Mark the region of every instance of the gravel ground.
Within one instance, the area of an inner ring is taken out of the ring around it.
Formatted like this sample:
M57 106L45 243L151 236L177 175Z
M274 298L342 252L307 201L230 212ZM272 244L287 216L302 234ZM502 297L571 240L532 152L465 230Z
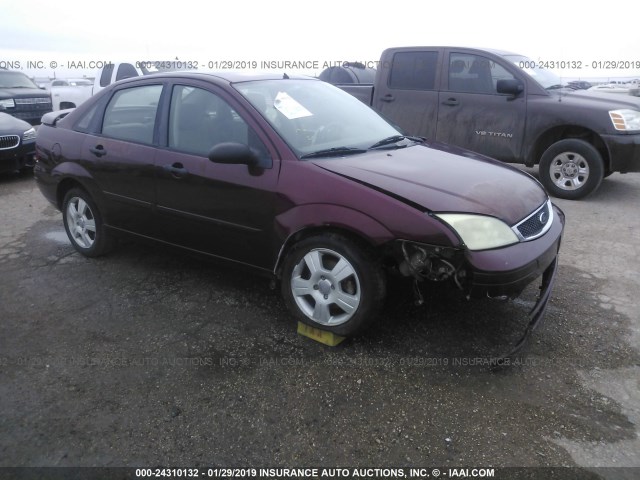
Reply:
M127 243L105 258L87 259L74 252L64 232L61 215L44 200L30 175L0 175L0 466L222 466L226 467L393 466L574 467L575 478L638 478L640 474L639 309L640 272L640 175L611 175L594 195L580 202L555 201L568 215L558 278L545 321L515 364L498 370L487 368L486 359L504 353L522 334L535 287L515 302L463 301L455 292L436 290L426 293L426 305L416 308L407 289L395 288L378 322L366 335L331 348L299 336L282 300L263 278L152 246ZM601 467L635 467L630 470L605 470Z

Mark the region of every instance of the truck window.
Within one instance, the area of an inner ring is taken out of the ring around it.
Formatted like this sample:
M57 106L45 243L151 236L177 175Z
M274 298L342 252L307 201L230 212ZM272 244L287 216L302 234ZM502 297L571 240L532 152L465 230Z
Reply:
M134 66L128 63L122 63L119 67L116 76L116 82L123 79L135 77L139 76Z
M412 51L408 52L398 52L394 54L390 73L388 86L395 89L416 90L434 90L438 55L438 51Z
M472 93L497 94L497 81L501 79L514 79L513 75L509 73L506 69L494 61L482 56L470 54L451 53L449 60L448 86L450 91Z
M114 64L109 63L104 66L100 79L100 87L104 87L108 86L111 82L112 73L114 68Z

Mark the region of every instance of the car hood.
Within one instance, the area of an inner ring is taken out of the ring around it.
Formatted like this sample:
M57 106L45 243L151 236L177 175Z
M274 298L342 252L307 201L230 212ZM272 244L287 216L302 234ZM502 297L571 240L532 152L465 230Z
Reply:
M459 212L481 214L497 217L511 225L528 216L548 198L542 186L529 175L519 170L483 156L447 145L435 143L428 145L418 145L395 150L379 150L357 155L339 158L330 158L312 161L315 165L367 186L386 193L414 206L433 212Z
M31 125L25 121L14 117L8 114L0 112L0 135L21 135L27 130L31 128Z

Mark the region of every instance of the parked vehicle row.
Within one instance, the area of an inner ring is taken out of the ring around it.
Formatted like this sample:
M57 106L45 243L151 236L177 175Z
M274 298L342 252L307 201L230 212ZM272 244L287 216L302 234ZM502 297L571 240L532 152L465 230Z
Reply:
M407 133L454 145L507 162L522 163L529 166L539 164L540 180L551 194L560 198L579 199L596 190L604 178L614 172L640 172L640 99L629 95L599 95L563 87L561 80L550 71L539 68L536 63L521 55L502 51L451 47L407 47L387 49L382 54L373 85L347 83L339 86L375 109Z
M268 75L173 73L134 78L112 84L74 110L45 114L37 139L36 180L44 196L62 212L67 233L75 249L89 258L109 252L119 234L159 242L208 257L226 260L263 273L279 281L286 304L300 321L343 335L355 335L367 327L380 309L388 282L408 280L420 285L442 281L466 296L515 297L534 280L541 279L541 295L531 314L532 327L541 319L552 288L564 219L562 212L552 204L543 187L530 175L494 160L449 145L408 136L352 96L324 82L310 78Z

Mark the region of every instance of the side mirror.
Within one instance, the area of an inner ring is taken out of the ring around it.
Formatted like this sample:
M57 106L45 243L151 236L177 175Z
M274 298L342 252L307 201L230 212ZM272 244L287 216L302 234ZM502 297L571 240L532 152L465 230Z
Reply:
M220 143L213 147L210 151L208 155L209 160L215 163L228 164L244 164L250 166L256 166L259 162L259 158L247 145L236 143Z
M497 81L497 93L514 95L518 95L524 91L524 86L522 82L516 79L502 79Z

